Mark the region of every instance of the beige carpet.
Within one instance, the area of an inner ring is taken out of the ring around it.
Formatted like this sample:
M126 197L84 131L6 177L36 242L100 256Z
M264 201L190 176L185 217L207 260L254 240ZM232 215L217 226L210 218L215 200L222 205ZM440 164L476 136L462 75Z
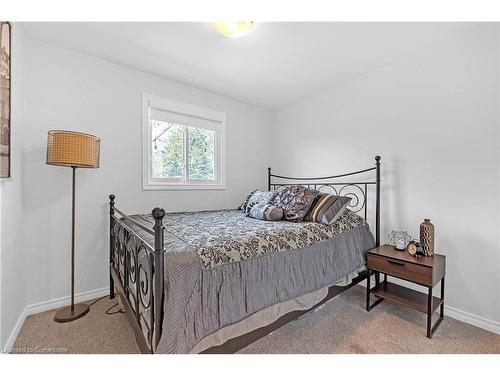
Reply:
M119 313L111 315L106 315L105 311L117 303L117 299L110 300L108 296L92 304L88 314L78 320L67 323L57 323L53 320L56 310L36 314L28 317L23 325L13 348L13 353L133 353L139 353L132 330L129 325L125 314ZM119 310L120 305L110 310L112 312Z
M287 325L245 348L239 353L500 353L500 336L447 317L436 332L432 340L425 338L425 315L387 301L382 302L369 313L364 310L365 288L357 286L337 297L321 309ZM53 323L54 310L28 317L16 341L14 351L21 352L108 353L138 353L133 334L124 314L106 315L105 311L116 302L104 298L93 305L89 314L75 322L63 324Z

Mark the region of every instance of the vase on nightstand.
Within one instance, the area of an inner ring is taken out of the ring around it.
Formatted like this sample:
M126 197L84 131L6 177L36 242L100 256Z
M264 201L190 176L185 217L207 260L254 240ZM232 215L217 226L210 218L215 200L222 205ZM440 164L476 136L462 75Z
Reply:
M420 226L420 242L422 245L424 252L425 256L433 256L434 252L434 225L430 221L430 219L424 219L424 222Z

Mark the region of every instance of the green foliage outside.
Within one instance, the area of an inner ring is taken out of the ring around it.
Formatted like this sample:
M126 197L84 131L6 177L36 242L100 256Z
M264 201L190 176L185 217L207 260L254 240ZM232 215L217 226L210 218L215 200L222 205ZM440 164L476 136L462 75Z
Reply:
M184 154L184 135L185 127L181 125L158 122L153 122L153 178L183 178ZM189 179L196 180L214 180L214 150L215 132L210 130L187 127L189 143Z
M214 131L196 128L188 128L189 140L189 153L190 157L189 168L189 178L199 180L214 180Z

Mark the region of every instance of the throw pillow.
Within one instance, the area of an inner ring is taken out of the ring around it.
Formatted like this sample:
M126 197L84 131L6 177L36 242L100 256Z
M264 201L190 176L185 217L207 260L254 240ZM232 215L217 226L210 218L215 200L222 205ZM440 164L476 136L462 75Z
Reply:
M326 194L320 193L320 196L311 208L308 214L308 221L315 221L324 224L333 224L346 210L351 198L343 196L339 196L331 194Z
M279 190L271 202L274 205L283 208L285 220L297 222L301 222L309 210L314 200L318 193L317 191L300 185L294 185L292 186L287 186L283 189Z

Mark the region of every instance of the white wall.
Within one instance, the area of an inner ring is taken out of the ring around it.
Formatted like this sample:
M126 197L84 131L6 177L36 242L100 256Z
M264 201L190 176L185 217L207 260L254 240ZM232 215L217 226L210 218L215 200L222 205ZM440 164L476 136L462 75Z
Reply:
M274 137L279 137L280 143L272 157L273 167L280 172L307 175L362 169L371 165L374 155L382 155L382 241L391 230L405 230L418 237L418 227L424 217L430 217L436 226L436 251L447 256L446 298L449 306L500 324L500 254L498 238L499 224L499 34L498 24L486 24L458 39L452 40L432 48L425 54L407 60L395 61L390 65L362 75L279 110L275 116Z
M23 202L25 231L14 242L6 243L3 249L6 257L26 256L26 268L19 278L26 276L26 304L33 304L69 295L69 262L71 198L71 169L45 165L47 130L52 129L66 129L84 131L101 137L101 164L98 170L78 169L77 176L76 294L108 286L108 194L115 193L117 206L128 213L143 213L161 205L166 211L195 210L237 207L249 191L256 187L265 187L269 154L266 142L272 116L269 111L205 91L114 64L48 45L26 37L20 52L23 65L23 82L19 90L23 92L22 119L13 122L17 137L22 138L24 145L14 150L18 162L13 166L18 175L22 169L24 179L5 185L5 189L19 189L17 199ZM141 96L143 92L224 112L226 113L226 190L198 191L141 191ZM2 208L3 220L13 209L5 208L5 200ZM11 329L12 319L4 325L7 332ZM21 217L16 217L16 221L11 223L11 229L16 227ZM15 266L11 272L19 272L23 267ZM12 291L21 289L24 294L24 283Z
M12 77L13 86L11 94L11 108L12 112L11 123L11 147L12 155L11 162L12 180L0 180L0 205L1 209L0 222L0 350L11 334L13 328L20 317L26 304L25 295L25 249L23 245L24 229L23 224L24 201L23 197L24 187L24 162L22 129L18 126L22 120L21 108L22 104L22 93L20 89L23 78L21 62L22 57L20 52L23 46L22 36L14 25L12 31L12 45L17 47L12 49L12 72Z

